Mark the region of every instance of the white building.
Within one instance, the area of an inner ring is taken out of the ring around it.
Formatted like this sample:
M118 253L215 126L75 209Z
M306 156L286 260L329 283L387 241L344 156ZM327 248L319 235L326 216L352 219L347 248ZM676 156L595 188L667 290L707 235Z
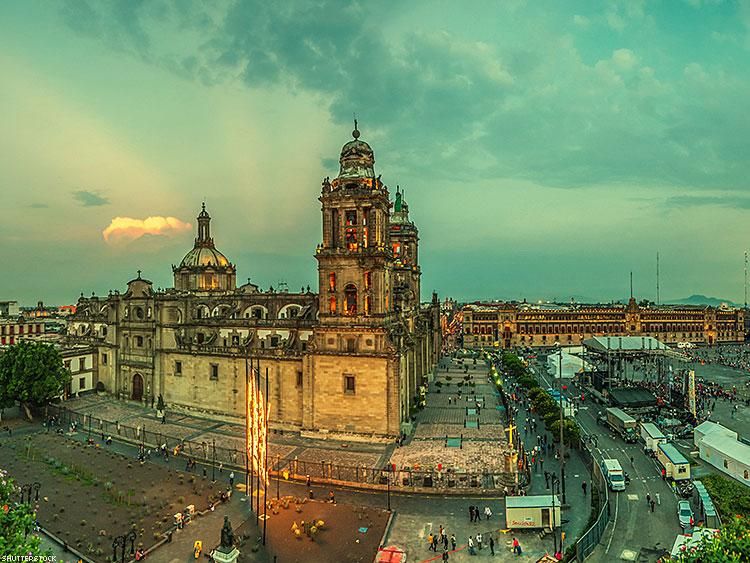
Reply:
M72 346L61 349L64 366L72 373L72 379L66 390L67 397L75 397L77 394L95 390L97 379L95 376L97 359L92 347L88 346Z
M700 458L718 469L724 473L746 485L750 486L750 446L737 440L737 433L717 423L707 421L695 428L694 438L695 444L698 448Z

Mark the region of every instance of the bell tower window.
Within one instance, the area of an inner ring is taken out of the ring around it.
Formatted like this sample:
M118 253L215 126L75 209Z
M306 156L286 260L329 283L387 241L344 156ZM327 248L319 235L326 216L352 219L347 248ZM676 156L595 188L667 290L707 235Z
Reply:
M356 210L350 210L346 212L346 229L345 233L346 245L347 250L352 251L357 251L357 214Z
M372 285L371 280L371 272L367 270L364 274L364 286L365 290L370 290Z
M336 298L335 296L331 296L329 300L329 313L332 314L336 314L337 308L337 303Z
M336 289L336 275L334 272L330 272L332 273L329 273L329 291L334 292Z
M345 287L345 314L351 316L357 314L357 290L355 286L350 284Z

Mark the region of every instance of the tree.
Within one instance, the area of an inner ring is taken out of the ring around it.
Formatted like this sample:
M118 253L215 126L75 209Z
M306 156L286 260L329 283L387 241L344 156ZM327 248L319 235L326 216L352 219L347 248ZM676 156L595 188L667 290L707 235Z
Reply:
M70 382L71 374L63 365L62 357L59 351L52 345L47 343L24 340L10 347L0 358L0 404L3 400L18 401L24 410L29 420L33 420L31 408L45 405L52 399L59 396L63 391L66 384Z
M702 563L706 562L717 563L730 563L747 561L747 555L750 551L750 519L734 516L729 522L724 522L722 527L715 536L704 537L699 544L688 548L681 554L671 559L680 563Z
M0 554L17 556L30 555L45 555L40 546L40 538L32 533L36 521L35 514L32 507L26 504L18 504L20 497L20 490L4 470L0 469Z

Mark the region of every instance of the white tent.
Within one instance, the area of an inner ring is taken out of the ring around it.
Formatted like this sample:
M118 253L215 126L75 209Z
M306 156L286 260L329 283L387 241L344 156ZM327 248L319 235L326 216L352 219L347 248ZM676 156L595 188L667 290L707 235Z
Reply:
M581 358L571 354L564 350L549 355L547 361L548 373L555 378L560 378L569 379L586 370L591 370L592 366Z

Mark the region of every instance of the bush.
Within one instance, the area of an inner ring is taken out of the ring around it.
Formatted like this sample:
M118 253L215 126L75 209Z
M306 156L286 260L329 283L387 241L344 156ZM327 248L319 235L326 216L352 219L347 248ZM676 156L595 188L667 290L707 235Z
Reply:
M736 515L746 518L750 518L750 490L744 485L729 478L718 475L710 475L701 478L715 505L718 509L721 517L725 518Z

